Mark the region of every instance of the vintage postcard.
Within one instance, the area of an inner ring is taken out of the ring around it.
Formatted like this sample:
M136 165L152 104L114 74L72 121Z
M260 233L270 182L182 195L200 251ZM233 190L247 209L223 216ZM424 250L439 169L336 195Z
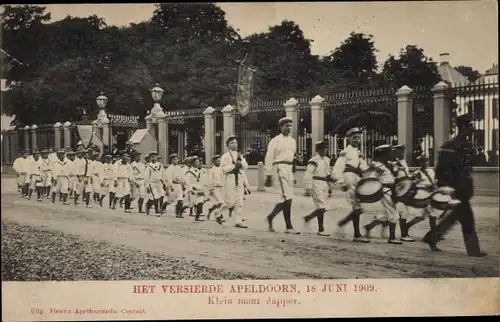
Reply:
M379 317L436 316L483 316L500 314L498 123L498 3L493 1L402 1L394 2L347 2L84 4L2 5L1 48L1 166L2 321L31 321Z

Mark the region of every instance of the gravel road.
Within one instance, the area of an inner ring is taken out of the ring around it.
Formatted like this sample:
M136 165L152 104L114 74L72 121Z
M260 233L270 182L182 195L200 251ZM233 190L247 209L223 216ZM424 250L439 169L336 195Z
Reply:
M159 218L98 208L85 209L82 205L75 207L20 199L14 188L5 187L2 179L2 244L4 280L58 280L189 279L248 279L363 278L456 277L499 276L499 215L495 200L482 203L475 202L476 221L482 248L490 254L485 258L469 258L465 253L459 225L455 227L440 245L444 252L433 253L420 241L399 246L387 244L385 239L376 238L369 244L353 244L348 236L342 237L335 234L330 237L321 237L314 234L316 223L304 227L299 217L311 211L311 201L303 197L295 197L293 207L295 228L302 231L301 235L287 235L280 233L284 228L283 220L278 216L276 224L277 233L267 233L264 218L276 201L276 195L270 192L262 193L255 192L248 196L246 212L249 229L238 229L229 224L222 228L213 221L195 224L190 218L176 219L172 215ZM333 229L335 223L349 208L342 196L331 199L332 207L326 222L327 229ZM425 234L428 225L424 221L411 231L417 239ZM362 220L366 222L381 209L376 205L369 205Z

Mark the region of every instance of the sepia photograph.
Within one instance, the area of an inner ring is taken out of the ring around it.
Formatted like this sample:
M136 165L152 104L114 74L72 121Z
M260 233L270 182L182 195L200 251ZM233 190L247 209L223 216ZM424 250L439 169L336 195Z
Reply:
M499 300L500 248L499 229L498 3L486 1L472 1L163 3L3 5L1 16L1 246L2 288L10 287L7 294L28 292L42 298L58 282L76 282L87 288L89 282L128 282L127 295L147 293L204 293L203 304L254 306L253 312L231 313L233 317L256 316L256 304L296 309L275 316L298 316L300 297L281 299L275 294L348 293L343 301L362 292L376 298L382 283L416 283L426 278L443 292L456 278L491 285L492 303ZM98 318L146 318L152 311L127 305L134 297L123 298L123 307L105 312L29 304L9 308L9 320ZM261 293L261 298L229 298L225 293ZM103 291L101 303L119 303L119 298ZM64 303L55 289L43 303ZM174 313L169 318L214 317L206 310L203 316ZM408 296L392 288L392 297ZM121 295L113 283L107 289Z

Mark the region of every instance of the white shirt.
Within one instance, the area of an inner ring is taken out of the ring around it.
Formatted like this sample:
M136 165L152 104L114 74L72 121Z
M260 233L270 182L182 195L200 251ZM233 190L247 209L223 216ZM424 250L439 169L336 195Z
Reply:
M291 166L293 162L296 151L296 140L290 136L285 136L281 134L273 138L270 142L269 142L265 158L265 169L266 175L270 175L275 162L289 162Z
M26 159L21 157L18 157L14 162L13 167L16 172L20 174L26 174L29 172L30 166L30 161L27 157Z
M235 163L240 155L242 166L239 172L239 173L243 173L248 168L248 164L243 156L236 151L228 151L222 155L221 158L221 162L220 167L224 175L233 175L234 177L234 174L229 174L229 172L233 171L235 167L234 161Z
M29 175L36 175L40 176L42 175L42 171L41 167L40 158L37 160L34 159L34 158L30 161L29 168Z
M171 164L166 170L165 177L166 175L167 181L171 184L183 184L184 182L184 178L186 173L185 169L179 166L180 165L175 165Z
M131 168L132 166L134 180L145 180L147 175L146 167L144 163L134 161L134 162L131 163Z
M214 166L209 170L208 175L207 185L212 188L217 187L222 187L224 182L224 178L225 176L220 166L218 167Z
M49 171L51 171L52 165L52 163L55 161L48 159L50 158L44 159L45 158L40 158L39 161L42 172Z
M359 176L353 173L349 172L345 172L347 167L358 168L362 171L368 169L365 159L361 157L361 153L359 149L350 145L349 145L344 149L342 150L337 159L333 168L332 175L339 183L345 182L349 184L354 184L358 179L359 181Z
M370 177L374 177L379 179L382 184L393 184L394 182L394 176L393 176L391 171L382 163L378 161L374 161L373 163L372 161L372 166L378 171L375 171L371 172Z
M149 182L156 182L160 181L164 179L164 172L165 170L162 164L158 162L153 163L151 162L147 164L146 165L147 176L146 180Z
M102 172L101 168L102 168L103 163L97 160L93 160L95 161L92 161L92 174L99 177L101 172Z
M313 177L321 177L326 179L330 178L331 174L332 174L330 166L330 158L326 156L322 157L318 155L316 155L309 160L304 177L304 181L307 188L311 188L313 181Z
M117 162L116 167L116 178L119 179L127 179L132 180L134 176L133 177L133 172L132 167L129 163L125 164L124 164L121 162Z
M116 180L116 165L111 163L103 163L101 168L101 172L100 174L101 178L109 180Z
M186 173L186 182L188 190L192 191L195 190L199 191L203 189L203 184L201 176L201 172L198 168L190 167Z
M68 176L70 175L72 162L68 160L69 161L62 161L58 159L59 160L54 161L52 165L52 173L55 179L59 176Z

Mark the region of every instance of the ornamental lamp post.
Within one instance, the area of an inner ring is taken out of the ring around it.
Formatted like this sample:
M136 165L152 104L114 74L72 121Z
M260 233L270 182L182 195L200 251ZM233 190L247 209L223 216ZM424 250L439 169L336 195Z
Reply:
M100 110L99 111L96 122L97 127L101 129L99 131L104 145L109 146L111 142L110 141L110 137L111 139L109 124L110 122L105 110L108 100L102 91L96 99L96 103Z
M159 102L163 95L164 91L161 87L160 88L158 83L156 83L155 87L151 89L151 95L154 102L154 105L149 115L147 116L150 116L153 123L156 123L157 119L165 116Z

